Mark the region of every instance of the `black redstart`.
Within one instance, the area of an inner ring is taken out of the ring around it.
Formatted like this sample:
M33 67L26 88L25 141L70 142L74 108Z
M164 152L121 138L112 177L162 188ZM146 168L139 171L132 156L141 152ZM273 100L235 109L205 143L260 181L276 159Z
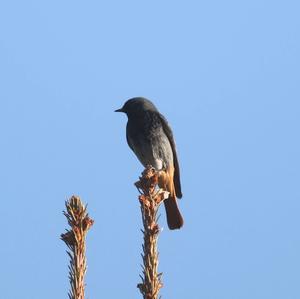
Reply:
M176 152L175 144L172 131L165 118L157 109L151 101L141 97L137 97L128 100L121 109L116 110L115 112L123 112L127 114L128 120L126 130L127 143L144 166L151 165L159 172L159 182L160 187L170 192L170 196L164 201L166 212L168 225L171 230L183 227L183 219L177 205L176 197L181 199L182 195L181 190L179 165Z

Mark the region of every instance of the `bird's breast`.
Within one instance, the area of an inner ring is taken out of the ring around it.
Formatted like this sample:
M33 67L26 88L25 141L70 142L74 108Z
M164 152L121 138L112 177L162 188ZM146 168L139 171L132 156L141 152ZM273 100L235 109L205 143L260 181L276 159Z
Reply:
M143 121L135 122L129 120L127 126L127 140L129 145L140 161L144 166L151 165L158 170L164 169L173 164L173 154L172 150L171 145L166 135L163 130L162 126L152 121Z

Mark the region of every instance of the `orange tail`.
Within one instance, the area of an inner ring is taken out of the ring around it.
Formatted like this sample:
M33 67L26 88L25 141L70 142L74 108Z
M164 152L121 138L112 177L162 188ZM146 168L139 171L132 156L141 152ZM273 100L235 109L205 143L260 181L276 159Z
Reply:
M166 211L167 221L169 229L173 230L176 229L180 229L183 225L183 218L179 210L177 203L176 198L170 196L170 197L165 200L164 201L165 209Z
M170 230L179 229L183 226L184 221L182 216L179 210L177 203L175 190L173 177L174 175L174 169L175 168L171 167L165 171L161 171L160 173L159 182L159 186L170 193L170 194L169 198L165 199L164 202L166 213L168 226Z

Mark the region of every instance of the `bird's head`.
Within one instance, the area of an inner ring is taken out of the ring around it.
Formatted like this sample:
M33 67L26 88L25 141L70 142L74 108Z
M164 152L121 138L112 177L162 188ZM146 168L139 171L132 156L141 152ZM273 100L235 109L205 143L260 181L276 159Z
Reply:
M157 110L153 103L147 99L142 97L135 97L126 101L122 108L115 110L115 112L121 112L126 113L128 117L133 116L137 116L146 112L147 111L157 111Z

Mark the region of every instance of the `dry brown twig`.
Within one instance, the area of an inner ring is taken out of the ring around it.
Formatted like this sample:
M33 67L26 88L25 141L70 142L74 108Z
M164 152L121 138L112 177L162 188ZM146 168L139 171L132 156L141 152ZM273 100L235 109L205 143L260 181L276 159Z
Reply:
M84 299L85 288L84 279L87 267L85 253L86 249L85 240L87 232L94 222L88 215L86 208L81 201L79 197L73 196L65 203L66 209L67 210L63 212L66 217L71 228L70 230L66 230L67 233L61 234L61 238L66 244L69 249L67 252L70 258L69 273L69 277L71 288L68 295L70 299Z
M161 288L163 287L161 280L162 273L158 273L158 258L157 241L160 230L158 224L158 219L157 215L160 204L169 196L169 192L157 188L158 180L158 173L153 167L149 166L144 171L139 181L135 183L136 186L141 194L139 197L141 208L143 224L143 228L142 232L144 237L143 251L142 255L143 261L143 275L140 275L142 282L137 286L142 294L144 299L157 299Z

